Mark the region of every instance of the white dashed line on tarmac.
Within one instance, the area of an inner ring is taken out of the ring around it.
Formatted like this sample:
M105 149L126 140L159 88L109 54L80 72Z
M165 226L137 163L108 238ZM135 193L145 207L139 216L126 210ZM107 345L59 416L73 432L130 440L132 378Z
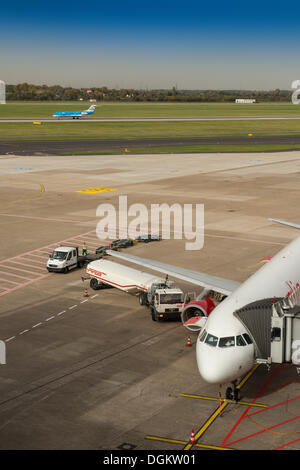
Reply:
M5 340L5 342L8 342L16 338L17 337L13 336Z
M64 310L54 315L53 315L49 317L45 320L34 325L29 329L26 329L17 334L19 335L19 336L29 332L34 329L38 327L43 325L43 323L48 322L55 318L64 314L68 310ZM17 338L15 337L17 336L13 336L3 340L7 343ZM78 305L79 304L75 304L71 306L67 309L71 310L77 307ZM90 299L86 299L80 302L80 304L82 304L86 302ZM91 299L99 295L97 294L96 294L92 296Z

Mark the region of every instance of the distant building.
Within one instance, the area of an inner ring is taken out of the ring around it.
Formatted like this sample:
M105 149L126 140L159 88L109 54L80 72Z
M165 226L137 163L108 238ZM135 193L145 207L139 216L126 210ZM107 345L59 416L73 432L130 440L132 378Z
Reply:
M6 104L6 89L5 82L0 80L0 104Z
M235 103L244 104L251 104L256 103L256 99L237 99L236 98Z

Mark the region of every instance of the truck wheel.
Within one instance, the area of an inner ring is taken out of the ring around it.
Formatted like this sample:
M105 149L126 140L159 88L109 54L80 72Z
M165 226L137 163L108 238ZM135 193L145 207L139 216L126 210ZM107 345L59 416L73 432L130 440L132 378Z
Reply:
M139 302L141 306L145 305L146 303L145 294L143 293L142 292L139 296Z
M99 290L100 288L99 283L98 285L98 280L94 278L93 277L90 281L90 287L94 290Z
M69 270L68 267L65 267L63 270L64 275L65 274L68 273Z
M82 268L84 266L84 262L83 261L79 261L78 264L78 268Z

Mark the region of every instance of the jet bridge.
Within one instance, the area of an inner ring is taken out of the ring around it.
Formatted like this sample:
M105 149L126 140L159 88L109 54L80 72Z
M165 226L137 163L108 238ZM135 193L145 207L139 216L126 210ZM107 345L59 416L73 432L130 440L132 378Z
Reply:
M281 298L270 298L257 301L247 305L240 309L235 311L234 314L243 324L248 331L254 341L256 353L256 362L269 365L272 363L292 363L298 366L297 370L300 371L300 287L296 287L287 297Z

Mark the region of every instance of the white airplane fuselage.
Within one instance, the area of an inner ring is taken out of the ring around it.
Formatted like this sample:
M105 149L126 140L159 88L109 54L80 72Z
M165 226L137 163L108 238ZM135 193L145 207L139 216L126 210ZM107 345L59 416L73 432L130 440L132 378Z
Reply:
M285 247L266 264L243 283L214 309L209 316L205 325L205 331L218 339L215 343L205 342L207 337L200 341L203 331L202 329L197 340L196 354L199 373L206 382L216 384L222 384L238 380L252 368L255 362L255 353L254 344L237 345L236 338L246 333L245 326L232 314L237 310L255 301L270 298L285 297L292 289L299 285L300 279L300 237L298 237ZM235 338L235 345L228 347L219 347L219 339L224 343L224 338L231 338Z

